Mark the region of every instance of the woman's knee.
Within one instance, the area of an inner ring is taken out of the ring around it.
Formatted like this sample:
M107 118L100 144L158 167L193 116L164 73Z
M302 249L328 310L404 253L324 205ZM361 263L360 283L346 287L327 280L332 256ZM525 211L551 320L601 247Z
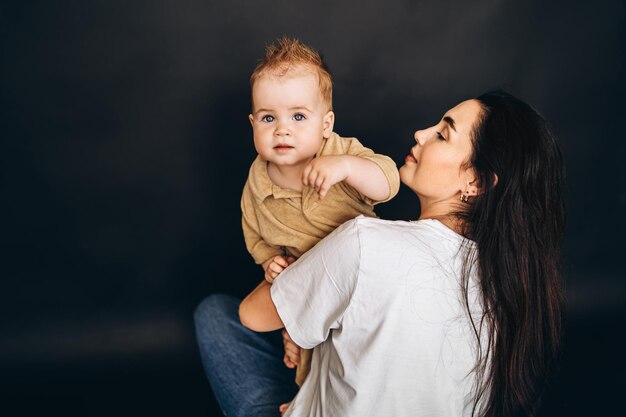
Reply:
M196 308L194 314L194 321L196 328L213 328L220 327L227 323L238 319L238 308L240 301L234 297L224 294L212 294L205 298Z

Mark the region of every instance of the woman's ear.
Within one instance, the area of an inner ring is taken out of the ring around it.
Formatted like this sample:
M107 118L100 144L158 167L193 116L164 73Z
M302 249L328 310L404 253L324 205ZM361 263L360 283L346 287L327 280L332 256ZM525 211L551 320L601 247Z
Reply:
M468 182L467 183L465 188L462 192L468 196L474 197L480 194L483 192L482 188L478 186L478 182L475 178Z
M475 171L472 167L468 167L463 171L462 178L462 187L460 191L463 196L470 197L470 196L474 197L478 195L482 192L478 184Z
M464 187L460 192L468 197L480 195L484 193L484 187L479 184L477 179L473 168L467 168L464 173ZM493 173L493 188L497 185L499 180L497 174Z
M323 120L323 137L325 138L329 138L332 134L334 125L335 115L334 117L334 112L330 111L328 111L324 117Z

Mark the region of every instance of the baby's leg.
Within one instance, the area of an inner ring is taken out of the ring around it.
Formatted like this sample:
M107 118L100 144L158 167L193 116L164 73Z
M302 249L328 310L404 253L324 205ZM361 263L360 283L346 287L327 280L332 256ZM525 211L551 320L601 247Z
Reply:
M310 371L311 360L312 350L308 349L300 349L300 361L296 369L296 376L295 381L298 386L301 387ZM281 415L286 411L291 402L281 404L279 410Z
M295 380L297 385L301 387L310 371L312 349L301 349L300 356L300 361L296 369L296 376Z

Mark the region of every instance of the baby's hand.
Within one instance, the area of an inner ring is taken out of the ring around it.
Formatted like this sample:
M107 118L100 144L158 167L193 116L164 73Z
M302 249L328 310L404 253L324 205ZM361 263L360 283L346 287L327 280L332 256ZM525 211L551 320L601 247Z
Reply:
M331 186L346 179L350 172L350 157L343 155L335 156L323 156L315 158L306 166L303 172L302 181L303 185L312 187L317 191L320 201L324 198Z
M263 264L265 272L265 279L271 284L278 275L288 266L295 261L294 257L275 256Z

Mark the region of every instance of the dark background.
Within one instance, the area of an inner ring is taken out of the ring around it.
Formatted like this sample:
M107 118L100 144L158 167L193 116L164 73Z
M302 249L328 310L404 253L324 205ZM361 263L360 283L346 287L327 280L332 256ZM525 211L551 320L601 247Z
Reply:
M248 78L266 43L283 34L298 37L322 51L334 74L336 132L355 137L401 164L415 129L430 125L458 101L501 86L533 104L552 124L564 147L567 167L568 228L565 249L568 318L561 369L547 395L541 416L623 415L626 296L624 246L626 195L624 116L625 8L623 1L572 2L512 1L144 1L56 1L2 2L0 9L1 236L0 289L0 415L214 415L218 412L200 364L193 334L192 311L204 296L217 291L243 296L262 276L244 248L240 224L239 196L254 152L247 115L249 111ZM417 198L404 187L393 201L377 207L379 216L392 219L416 219Z

